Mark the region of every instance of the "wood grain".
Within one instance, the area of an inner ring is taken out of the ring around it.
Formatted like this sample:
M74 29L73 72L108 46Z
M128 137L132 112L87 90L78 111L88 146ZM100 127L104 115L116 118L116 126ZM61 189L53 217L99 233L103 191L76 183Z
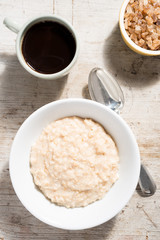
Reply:
M0 240L36 239L57 240L83 240L81 239L90 240L156 240L160 239L160 161L160 65L160 57L146 57L138 55L130 50L124 43L121 38L118 26L118 16L120 7L122 0L113 0L109 1L103 0L95 1L97 0L37 0L33 1L17 0L0 0L0 27L1 31L0 38L0 157ZM142 198L136 190L129 202L121 212L114 218L110 221L102 225L88 230L80 231L67 231L54 228L46 225L35 218L24 208L16 196L11 183L9 175L9 168L8 164L11 145L16 132L22 123L34 110L47 103L58 99L74 97L89 98L87 84L89 71L96 66L102 66L114 76L121 85L125 96L125 105L121 115L131 127L137 139L140 150L142 162L148 167L156 182L157 186L157 191L154 196L147 198ZM31 76L23 70L18 61L15 52L15 43L16 35L3 26L2 22L5 16L9 16L20 24L22 24L31 17L43 13L55 13L67 19L74 27L78 34L80 41L80 54L77 62L68 76L58 80L53 81L44 81Z

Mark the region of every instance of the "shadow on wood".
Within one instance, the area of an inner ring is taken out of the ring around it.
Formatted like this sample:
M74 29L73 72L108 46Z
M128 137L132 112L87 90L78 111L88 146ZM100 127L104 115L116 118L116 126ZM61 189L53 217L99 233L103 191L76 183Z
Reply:
M126 45L122 39L119 28L118 23L114 28L110 36L105 40L103 50L103 54L104 64L106 68L112 75L116 77L120 84L125 85L129 85L130 87L139 88L143 88L153 84L154 82L159 80L158 79L160 74L160 56L151 57L147 56L143 56L138 54L134 52Z
M88 84L84 86L82 90L82 94L83 98L91 100L90 94L89 93Z
M8 119L11 118L13 122L17 124L18 120L20 123L34 111L40 107L48 103L59 99L61 95L68 77L66 76L60 79L54 80L47 80L39 79L31 75L25 70L21 66L17 59L16 55L0 54L1 63L5 65L4 71L1 76L0 85L1 83L0 91L0 95L3 100L3 105L1 114L2 114L4 119Z
M108 239L115 224L116 218L113 219L99 226L90 229L78 231L74 231L58 229L47 225L37 219L28 212L23 206L17 197L13 189L9 175L9 169L8 162L1 168L0 177L0 227L4 232L8 232L9 239L16 240L21 238L24 233L27 237L27 239L34 240L38 239L39 240L45 239L48 240L55 240L60 238L61 240L72 239L80 240L83 239L103 240ZM8 226L12 226L12 231L8 231ZM25 183L21 183L24 184L25 189Z

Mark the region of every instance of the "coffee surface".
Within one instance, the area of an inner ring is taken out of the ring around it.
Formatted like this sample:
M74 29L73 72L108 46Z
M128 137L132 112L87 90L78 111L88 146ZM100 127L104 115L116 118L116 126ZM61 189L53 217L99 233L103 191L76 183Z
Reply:
M36 24L32 26L26 33L22 42L22 52L25 60L28 65L34 70L41 73L46 74L52 74L58 72L62 70L68 66L72 60L75 54L76 49L76 45L75 40L69 30L62 25L56 22L49 21L45 21Z

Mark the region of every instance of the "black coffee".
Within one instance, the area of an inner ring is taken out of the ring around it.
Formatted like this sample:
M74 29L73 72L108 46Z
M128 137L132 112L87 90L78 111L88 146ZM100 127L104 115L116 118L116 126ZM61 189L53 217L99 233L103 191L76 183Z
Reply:
M28 65L34 70L41 73L46 74L52 74L60 71L67 67L72 60L75 54L76 49L76 45L75 40L70 31L60 24L55 22L49 21L44 21L46 22L41 22L34 25L27 31L24 37L22 44L22 52L25 60Z

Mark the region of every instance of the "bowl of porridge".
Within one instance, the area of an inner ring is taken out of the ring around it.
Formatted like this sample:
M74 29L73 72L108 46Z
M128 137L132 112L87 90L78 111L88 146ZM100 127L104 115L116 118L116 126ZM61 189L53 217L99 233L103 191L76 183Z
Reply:
M125 43L134 51L142 55L151 56L155 56L160 55L160 1L154 0L124 0L124 1L120 10L119 19L119 24L122 37Z
M87 229L101 224L109 220L119 213L127 203L131 197L136 187L138 181L140 169L140 159L138 147L134 136L130 128L120 116L108 108L101 104L90 100L80 99L65 99L50 103L42 107L30 115L21 126L16 135L11 148L9 167L11 180L15 191L18 197L26 209L34 216L45 223L58 228L73 230Z

